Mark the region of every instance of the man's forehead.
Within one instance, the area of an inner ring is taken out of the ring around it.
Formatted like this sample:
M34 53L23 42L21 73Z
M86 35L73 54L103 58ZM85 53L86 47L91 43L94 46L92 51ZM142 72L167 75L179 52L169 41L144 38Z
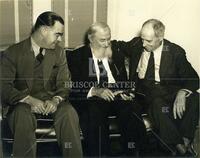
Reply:
M144 26L141 30L141 37L150 37L148 38L152 37L151 38L155 37L155 33L153 28L151 27L153 26Z
M96 30L98 31L94 34L97 36L102 36L100 37L105 36L110 36L110 30L107 28L103 29Z
M57 30L60 30L64 28L64 25L59 22L60 21L55 21L54 25L50 28Z

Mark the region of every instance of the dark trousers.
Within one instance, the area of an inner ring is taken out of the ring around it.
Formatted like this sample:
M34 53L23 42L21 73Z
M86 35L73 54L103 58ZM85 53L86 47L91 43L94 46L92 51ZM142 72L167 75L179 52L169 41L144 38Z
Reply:
M35 116L31 111L30 105L23 103L18 103L14 109L9 113L7 117L8 119L9 125L14 135L13 152L14 157L36 157L36 141L35 130L37 126L36 118ZM78 115L77 114L73 107L67 102L63 102L58 105L58 109L57 110L53 115L54 122L54 126L57 138L58 143L61 148L63 156L64 157L78 157L76 158L82 157L82 150L80 138L80 132Z
M88 104L88 130L85 131L86 140L88 147L89 155L92 156L100 156L107 155L109 151L109 144L108 121L108 115L113 114L117 115L117 119L119 127L121 132L122 138L121 137L122 143L122 144L125 154L130 155L134 155L137 149L141 149L145 143L146 137L146 131L141 115L141 110L140 106L135 102L137 101L126 101L118 100L113 102L109 102L99 99L95 100L94 98L87 102Z
M191 94L190 96L186 98L186 110L183 115L182 119L176 118L178 119L174 119L173 112L173 106L177 91L173 91L173 89L168 87L164 87L160 85L153 85L155 86L150 89L146 89L146 95L145 99L149 106L149 115L154 125L158 132L160 137L166 144L171 145L182 144L183 142L183 136L192 140L194 136L195 130L198 123L199 115L199 94L195 93Z

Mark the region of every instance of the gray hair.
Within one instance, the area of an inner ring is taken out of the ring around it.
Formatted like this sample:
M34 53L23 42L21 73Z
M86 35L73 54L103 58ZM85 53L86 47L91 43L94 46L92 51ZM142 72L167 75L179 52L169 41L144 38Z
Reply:
M156 38L157 37L164 37L165 27L165 25L160 21L156 19L150 19L146 21L145 21L142 26L143 27L147 24L151 24L154 30Z
M103 29L108 28L110 30L109 26L107 26L109 25L103 22L96 22L94 23L88 28L87 35L90 35L91 36L95 34L99 29Z

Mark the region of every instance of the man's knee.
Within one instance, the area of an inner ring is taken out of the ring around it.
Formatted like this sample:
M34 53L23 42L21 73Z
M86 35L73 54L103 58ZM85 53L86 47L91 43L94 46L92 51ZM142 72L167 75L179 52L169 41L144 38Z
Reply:
M20 103L16 105L16 106L8 117L9 126L10 126L12 131L21 131L23 133L24 131L25 135L27 133L34 132L34 129L35 131L37 125L35 117L31 112L31 108L30 105L24 103Z
M154 98L151 103L150 105L149 105L151 110L150 111L157 114L159 113L160 114L165 114L170 112L170 107L169 103L167 103L161 98Z
M193 94L190 95L192 96L188 96L190 97L186 99L187 103L186 103L188 106L189 109L190 107L198 111L199 109L199 94L197 93Z
M15 113L23 114L21 115L26 114L24 115L28 114L31 114L31 106L25 103L18 103L14 109L12 109L16 112Z
M69 121L72 120L76 122L79 122L79 118L77 113L75 109L73 107L69 102L65 102L61 103L58 107L57 111L55 113L55 119L58 120L62 120L64 119Z

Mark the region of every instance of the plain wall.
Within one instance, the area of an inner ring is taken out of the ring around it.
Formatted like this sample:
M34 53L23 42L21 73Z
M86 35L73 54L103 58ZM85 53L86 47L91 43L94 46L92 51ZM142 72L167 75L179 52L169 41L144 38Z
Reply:
M199 44L200 30L199 32L200 24L200 17L199 19L200 11L200 0L161 0L108 0L108 24L110 25L112 33L112 38L115 39L123 40L127 41L131 39L137 35L144 21L151 18L155 18L159 19L164 23L166 27L165 38L181 46L186 50L188 59L200 76L200 66L199 47L198 49Z
M42 12L46 11L50 11L52 10L51 1L52 0L32 0L33 6L33 24L35 23L37 18Z

